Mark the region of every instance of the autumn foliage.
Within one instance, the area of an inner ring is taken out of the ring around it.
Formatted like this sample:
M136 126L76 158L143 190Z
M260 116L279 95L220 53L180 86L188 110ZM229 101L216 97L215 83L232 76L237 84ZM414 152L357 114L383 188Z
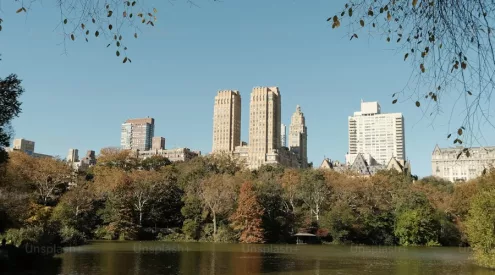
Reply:
M231 226L235 229L233 230L240 232L239 242L244 243L264 243L264 234L262 226L262 217L264 212L260 204L258 203L256 195L253 189L253 184L249 181L247 181L242 184L240 191L237 209L230 218L232 222Z

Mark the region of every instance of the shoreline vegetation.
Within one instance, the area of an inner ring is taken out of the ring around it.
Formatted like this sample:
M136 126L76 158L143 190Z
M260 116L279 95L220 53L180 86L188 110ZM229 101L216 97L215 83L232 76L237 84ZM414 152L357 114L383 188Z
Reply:
M372 177L362 177L356 174L314 169L291 169L266 165L255 171L245 169L243 163L226 155L214 155L199 157L186 162L172 163L167 158L155 157L142 160L133 157L129 151L107 148L101 151L97 165L82 173L75 173L62 161L49 158L34 158L21 152L11 152L8 162L0 165L0 239L6 239L0 254L5 256L6 248L21 250L28 246L41 248L29 254L49 257L62 252L62 247L83 245L94 240L150 240L176 242L205 242L285 244L294 242L292 236L297 233L312 233L326 244L368 245L385 247L402 246L471 246L477 263L488 268L495 268L495 233L492 225L495 221L495 170L488 171L475 180L455 184L433 177L427 177L417 180L394 171L381 171Z

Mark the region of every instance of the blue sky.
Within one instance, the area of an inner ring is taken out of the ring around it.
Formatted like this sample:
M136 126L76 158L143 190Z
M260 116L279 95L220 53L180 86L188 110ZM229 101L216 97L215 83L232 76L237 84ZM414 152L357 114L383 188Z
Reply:
M67 54L63 54L62 36L56 28L59 18L53 0L34 5L27 15L14 13L20 3L14 1L2 3L3 30L0 34L0 76L13 72L19 75L26 90L22 97L23 113L13 123L17 136L36 141L36 152L65 156L69 148L77 148L82 151L120 145L120 123L129 118L150 116L155 118L155 135L167 137L167 147L187 147L207 153L211 150L213 102L217 91L223 89L238 89L242 96L242 136L247 142L249 95L253 86L279 86L282 94L282 122L288 124L297 104L301 105L307 121L309 160L319 165L324 156L343 161L348 148L347 133L347 117L360 109L360 100L380 102L383 112L402 112L406 122L406 153L412 164L413 173L423 176L431 174L431 153L435 145L448 146L450 107L446 104L444 113L434 121L424 117L412 101L391 105L391 95L403 88L411 72L410 64L402 62L403 53L397 53L384 41L370 38L363 34L356 40L350 41L345 29L332 30L326 19L342 8L344 1L226 0L220 2L197 0L198 8L181 1L146 1L158 4L158 20L155 28L143 28L138 40L127 37L132 64L124 64L115 56L115 48L106 48L107 41L102 39L85 42L81 39L67 43ZM487 129L486 140L494 139L493 131ZM455 129L460 126L454 122L449 127Z

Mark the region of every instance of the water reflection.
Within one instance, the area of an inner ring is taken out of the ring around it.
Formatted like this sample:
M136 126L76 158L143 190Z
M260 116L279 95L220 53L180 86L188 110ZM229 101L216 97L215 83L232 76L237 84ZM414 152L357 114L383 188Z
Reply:
M97 242L88 246L68 249L64 254L60 256L58 270L46 270L45 274L181 274L208 275L221 274L236 275L259 274L309 274L313 275L336 274L463 274L488 275L495 274L495 272L474 266L469 258L470 253L456 248L380 248L319 245L321 246L271 245L255 245L191 243L133 242Z

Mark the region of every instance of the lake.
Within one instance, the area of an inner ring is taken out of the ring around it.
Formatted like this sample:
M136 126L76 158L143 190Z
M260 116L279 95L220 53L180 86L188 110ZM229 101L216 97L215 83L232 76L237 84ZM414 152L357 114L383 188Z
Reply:
M56 257L52 263L47 263L37 269L37 273L52 274L123 274L227 274L243 275L252 274L372 274L473 274L482 275L495 274L495 272L477 267L472 263L470 251L466 248L424 247L388 247L317 245L254 245L232 244L151 242L124 242L98 241L85 246L66 248L64 253Z

